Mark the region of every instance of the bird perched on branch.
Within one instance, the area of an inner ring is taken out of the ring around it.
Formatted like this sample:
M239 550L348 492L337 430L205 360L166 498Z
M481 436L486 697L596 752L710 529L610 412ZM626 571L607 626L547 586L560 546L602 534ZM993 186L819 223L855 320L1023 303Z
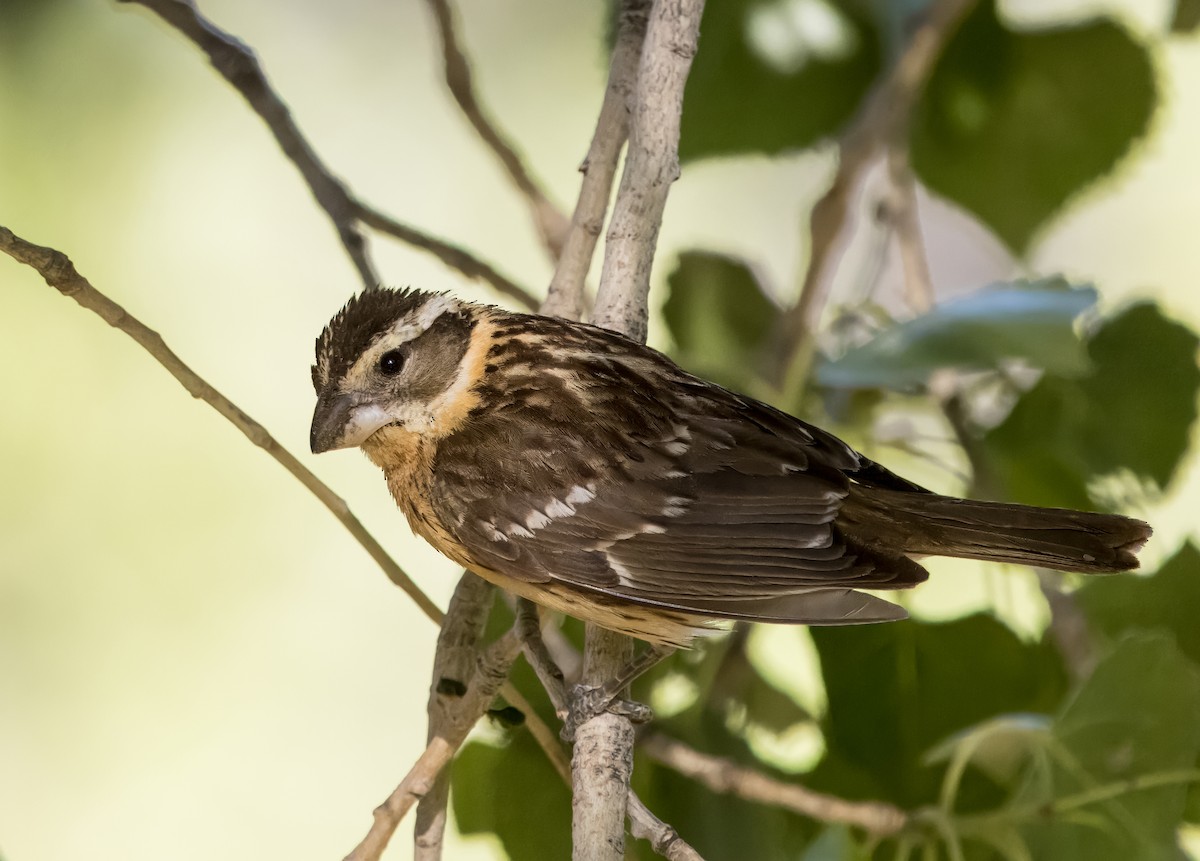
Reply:
M814 425L689 374L655 350L599 327L462 302L448 295L381 289L352 298L317 339L313 380L318 399L311 430L312 452L358 446L383 470L390 490L414 530L449 558L493 583L536 603L661 646L684 645L718 619L807 624L845 624L903 619L902 608L856 589L887 590L911 587L928 577L914 556L937 555L1033 565L1088 574L1136 569L1136 553L1152 533L1147 523L1121 516L966 500L937 495L888 471Z

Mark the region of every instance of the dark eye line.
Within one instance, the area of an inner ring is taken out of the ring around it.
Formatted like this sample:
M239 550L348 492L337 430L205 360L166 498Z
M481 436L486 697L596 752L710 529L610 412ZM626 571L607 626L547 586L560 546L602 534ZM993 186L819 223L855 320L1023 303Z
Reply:
M401 350L395 349L387 352L382 355L378 362L378 368L381 373L386 376L395 376L400 372L404 365L405 357Z

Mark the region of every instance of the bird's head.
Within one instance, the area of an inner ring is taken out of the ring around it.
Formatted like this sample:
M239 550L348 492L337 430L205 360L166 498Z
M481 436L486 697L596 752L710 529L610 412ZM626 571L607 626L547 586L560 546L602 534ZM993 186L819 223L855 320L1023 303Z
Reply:
M462 400L473 381L467 378L466 358L477 321L478 308L445 295L406 290L376 289L353 297L333 318L317 340L312 376L318 400L311 427L310 442L313 453L362 445L380 429L389 426L424 434L437 428L440 416L454 400Z

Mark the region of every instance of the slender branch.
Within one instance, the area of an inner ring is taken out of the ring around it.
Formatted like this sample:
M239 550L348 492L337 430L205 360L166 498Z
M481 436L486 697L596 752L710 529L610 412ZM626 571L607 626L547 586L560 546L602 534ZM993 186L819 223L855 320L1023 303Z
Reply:
M891 190L886 211L895 228L895 234L904 276L903 281L907 303L914 312L920 314L929 312L935 305L935 295L929 263L917 208L916 179L909 160L909 150L906 142L896 142L887 148L887 169Z
M542 309L544 313L578 320L583 313L586 277L591 264L596 244L602 230L621 150L628 136L630 104L635 88L639 60L645 35L651 0L624 0L618 14L617 33L611 59L608 83L592 140L580 170L583 175L580 192L566 239Z
M318 204L331 220L366 289L373 289L380 284L358 221L431 254L466 277L484 281L529 309L537 304L527 291L499 273L491 266L458 247L399 222L357 199L320 159L295 122L286 104L271 86L253 50L235 36L223 30L200 13L193 0L117 0L142 6L152 11L190 40L208 56L213 66L240 94L265 123L284 153L298 169Z
M479 715L472 713L475 703L465 697L471 675L479 659L483 634L495 595L495 588L474 574L464 572L449 603L438 638L427 707L428 724L427 744L438 738L453 737L456 728L467 722L472 726ZM449 772L443 769L418 803L414 836L414 858L418 861L437 861L441 855L450 787Z
M32 244L18 237L5 227L0 226L0 249L39 272L48 284L102 318L105 322L129 336L162 365L192 396L205 402L228 420L253 443L268 453L295 477L329 509L383 570L390 580L402 589L433 622L440 623L443 613L422 591L355 517L345 502L272 437L264 428L198 375L168 348L162 337L97 290L77 271L68 257L57 250Z
M881 149L892 145L905 146L911 113L948 37L976 0L934 0L889 73L873 89L856 119L841 138L839 166L829 189L815 205L810 217L811 255L797 302L785 315L782 366L789 391L799 391L806 380L816 348L815 337L828 294L832 273L843 249L838 246L854 195L864 173Z
M424 752L390 796L374 811L374 823L363 841L346 857L346 861L377 861L403 818L419 799L434 788L438 776L464 741L477 720L486 711L504 683L512 663L520 651L520 640L511 629L490 646L480 657L475 673L468 683L460 705L455 711L456 721L445 726L446 734L434 737Z
M488 147L494 152L514 184L524 196L541 239L553 259L557 259L561 253L563 241L569 227L567 219L558 207L551 202L525 166L521 158L488 117L480 104L474 89L470 65L460 45L456 31L453 11L448 0L427 0L436 21L442 43L445 78L450 90L465 116Z
M449 267L458 271L466 277L484 282L501 294L509 297L526 309L533 310L539 304L530 292L499 272L489 264L457 246L422 232L354 199L352 203L356 215L365 225L433 255Z
M649 278L669 187L679 174L678 146L684 87L697 46L703 0L655 0L651 9L637 74L625 165L607 237L602 273L593 321L644 342L647 331ZM617 861L624 857L625 816L629 801L634 733L630 719L607 711L584 722L577 729L572 761L573 789L573 858L578 861ZM599 686L618 677L632 657L632 639L588 624L582 681L585 686Z
M896 806L880 802L855 802L811 790L799 785L784 782L743 766L729 759L699 752L682 742L657 733L642 736L638 748L652 759L700 783L716 793L734 795L743 799L786 809L823 822L849 825L860 828L876 836L896 835L908 824L909 816Z
M685 82L697 47L703 0L655 0L647 27L634 98L625 165L608 232L600 286L592 322L620 330L636 340L646 340L649 282L656 244L670 186L679 175L678 144Z
M671 861L704 861L697 851L679 836L674 828L662 821L649 810L635 793L630 791L628 801L628 812L633 836L650 842L653 849L657 854Z
M366 241L356 224L350 196L343 184L329 172L298 128L287 106L271 87L253 50L236 37L220 28L201 14L192 0L117 0L143 6L155 13L203 50L216 70L239 92L268 126L285 154L299 170L320 206L330 218L348 255L356 267L366 289L374 289L380 282L369 257Z

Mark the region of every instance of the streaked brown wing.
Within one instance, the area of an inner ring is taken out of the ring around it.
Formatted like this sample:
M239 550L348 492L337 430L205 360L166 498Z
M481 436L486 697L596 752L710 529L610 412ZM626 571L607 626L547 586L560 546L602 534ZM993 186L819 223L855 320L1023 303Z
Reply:
M924 569L904 557L890 558L850 544L833 523L849 483L844 471L860 468L861 459L840 441L773 409L692 379L669 365L676 401L650 410L620 405L634 401L626 387L583 428L576 412L559 420L549 408L534 421L523 420L519 406L484 417L458 439L444 441L435 470L433 501L445 525L482 565L524 581L558 583L643 604L687 610L704 616L808 623L870 621L903 617L903 611L887 602L851 591L848 587L882 589L907 587L925 578Z

